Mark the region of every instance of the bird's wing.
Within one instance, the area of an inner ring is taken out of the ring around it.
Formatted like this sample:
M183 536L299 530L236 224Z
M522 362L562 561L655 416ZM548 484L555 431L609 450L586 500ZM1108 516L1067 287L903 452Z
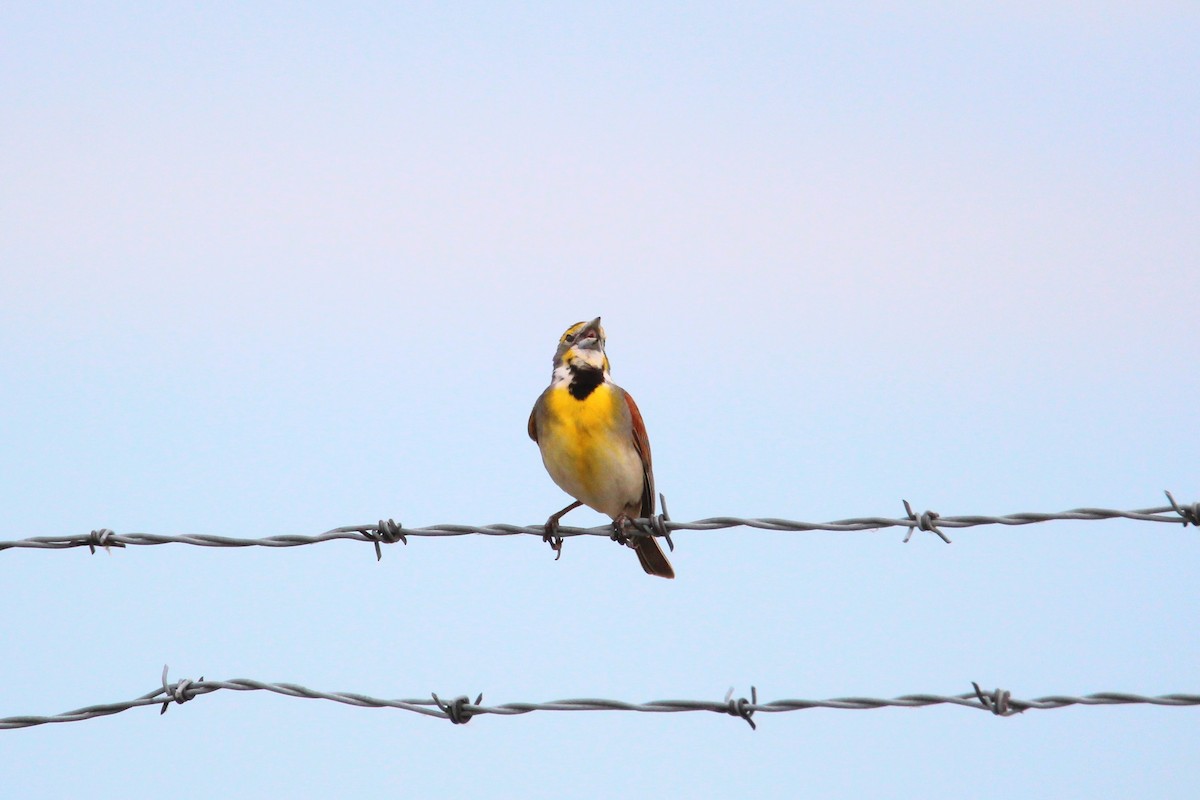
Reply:
M649 517L655 513L655 494L651 452L647 434L643 420L637 405L628 392L623 392L630 415L634 446L640 457L643 467L643 488L641 516Z

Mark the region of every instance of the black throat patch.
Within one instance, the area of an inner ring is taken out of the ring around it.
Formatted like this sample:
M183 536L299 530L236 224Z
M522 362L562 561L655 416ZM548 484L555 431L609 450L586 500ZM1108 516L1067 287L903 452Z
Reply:
M571 395L578 400L585 400L604 380L603 370L591 368L582 368L572 365L569 367L572 377L568 389Z

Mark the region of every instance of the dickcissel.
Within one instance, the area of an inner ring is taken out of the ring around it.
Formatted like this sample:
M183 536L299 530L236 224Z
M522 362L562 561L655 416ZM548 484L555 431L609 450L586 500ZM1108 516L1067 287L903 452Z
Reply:
M561 548L561 539L555 536L561 516L584 504L613 518L614 538L634 548L643 569L649 574L674 579L673 569L655 538L643 536L626 537L625 530L633 518L653 516L656 508L650 446L640 411L631 396L611 380L609 362L605 352L605 335L598 317L592 321L575 323L562 334L554 357L551 383L538 399L528 421L528 434L539 446L544 465L556 484L577 500L549 518L545 527L545 537L557 551Z

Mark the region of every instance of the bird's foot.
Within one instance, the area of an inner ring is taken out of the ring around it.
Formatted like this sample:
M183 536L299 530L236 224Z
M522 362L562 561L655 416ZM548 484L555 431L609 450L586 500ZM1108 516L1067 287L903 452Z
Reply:
M614 519L612 524L613 532L611 536L612 540L629 547L636 546L627 532L627 528L632 526L632 518L625 514L621 514Z
M560 560L563 543L563 538L557 535L559 527L559 520L557 515L549 518L544 527L543 541L549 544L551 548L556 554L555 561Z

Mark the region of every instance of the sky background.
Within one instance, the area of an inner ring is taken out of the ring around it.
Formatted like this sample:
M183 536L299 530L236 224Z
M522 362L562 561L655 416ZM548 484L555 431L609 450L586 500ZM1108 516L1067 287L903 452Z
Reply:
M614 378L639 400L653 447L657 482L679 521L726 514L816 520L902 513L901 498L948 515L1143 507L1200 500L1196 439L1200 344L1200 11L1194 3L945 5L631 4L68 4L12 2L0 12L0 540L94 530L270 536L394 518L405 523L539 523L569 501L548 478L524 427L566 326L602 314ZM384 550L343 542L278 551L183 547L0 552L0 716L55 713L152 691L165 662L174 678L249 678L397 698L484 693L485 701L713 699L757 685L762 700L964 692L974 681L1028 698L1051 694L1200 692L1196 529L1132 521L960 530L949 547L927 533L775 533L740 529L675 535L675 582L644 576L631 553L603 539L570 539L559 563L536 537L420 539ZM0 732L3 785L21 796L552 797L758 796L1191 797L1199 780L1200 710L1145 707L1073 708L1002 719L958 707L759 715L759 730L719 714L545 713L451 724L400 712L222 691L159 715L153 707L99 720ZM586 508L566 518L577 526L604 521Z

